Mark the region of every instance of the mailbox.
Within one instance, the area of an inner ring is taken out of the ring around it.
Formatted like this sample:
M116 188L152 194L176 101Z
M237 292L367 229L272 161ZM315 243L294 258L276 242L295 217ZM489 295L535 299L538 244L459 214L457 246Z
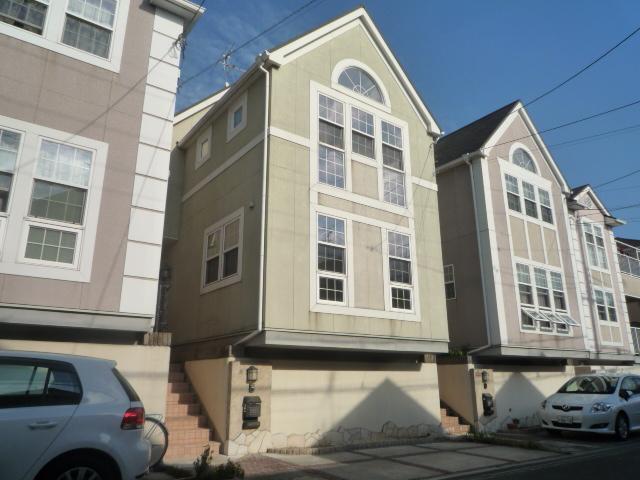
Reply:
M494 413L494 400L492 395L488 393L483 393L482 396L483 415L486 416L492 416Z
M259 418L261 414L261 400L259 396L244 396L243 401L242 416L243 422L242 429L256 429L260 427Z

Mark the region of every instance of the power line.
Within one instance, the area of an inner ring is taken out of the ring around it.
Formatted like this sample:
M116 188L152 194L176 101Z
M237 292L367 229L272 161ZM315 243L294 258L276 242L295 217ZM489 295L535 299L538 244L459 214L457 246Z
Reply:
M511 140L483 147L482 150L498 146L509 144L524 139L537 136L541 134L546 133L570 126L605 115L640 104L640 99L633 102L612 108L605 111L594 114L584 117L549 128L537 132L533 134L528 135Z
M627 131L635 129L640 128L640 124L636 124L630 126L598 133L588 136L582 137L553 144L546 145L549 147L556 147L570 144L577 143L584 140L589 140L600 137L619 133L623 133Z
M638 173L640 173L640 169L637 169L632 171L615 178L597 185L596 185L591 188L596 188L610 184L629 177Z
M639 26L627 36L587 65L574 74L572 75L562 82L541 94L536 97L522 106L523 108L536 102L557 90L571 81L603 59L631 38L640 31L640 26Z
M294 16L297 15L304 10L320 0L311 0L306 3L256 35L247 40L237 47L223 53L219 59L203 68L183 81L180 82L180 87L200 76L211 68L222 62L225 57L229 57L235 53L253 42L263 36L277 28Z

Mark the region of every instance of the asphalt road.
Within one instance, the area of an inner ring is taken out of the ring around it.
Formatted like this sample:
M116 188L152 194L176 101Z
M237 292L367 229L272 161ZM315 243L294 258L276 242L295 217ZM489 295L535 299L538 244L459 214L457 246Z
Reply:
M582 480L635 479L640 478L640 435L636 434L628 442L620 442L610 441L602 442L602 449L581 454L571 455L545 463L510 469L505 471L470 476L467 478L503 480L507 479L530 480Z

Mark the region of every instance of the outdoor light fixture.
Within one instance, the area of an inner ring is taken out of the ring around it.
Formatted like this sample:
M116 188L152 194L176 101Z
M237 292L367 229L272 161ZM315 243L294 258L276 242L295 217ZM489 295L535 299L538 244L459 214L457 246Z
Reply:
M249 366L251 367L247 368L246 375L246 382L249 386L248 388L249 392L254 392L255 388L255 383L257 382L258 378L258 369L254 366Z
M486 390L487 386L489 378L488 372L485 370L484 369L481 373L481 378L485 388Z

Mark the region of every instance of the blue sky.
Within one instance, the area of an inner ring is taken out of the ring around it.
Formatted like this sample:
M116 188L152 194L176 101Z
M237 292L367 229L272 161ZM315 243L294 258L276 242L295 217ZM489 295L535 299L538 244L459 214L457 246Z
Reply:
M231 60L239 69L248 67L259 52L312 28L363 3L443 130L450 132L516 99L530 100L576 72L640 25L640 2L633 0L546 0L526 1L500 0L394 0L321 0L272 32L237 52ZM586 183L595 185L640 168L640 127L620 133L555 146L553 145L615 129L640 124L640 104L621 111L544 135L545 142L572 187ZM564 87L529 107L528 112L540 130L640 99L640 32L595 66ZM189 35L181 77L187 78L218 58L229 47L237 46L276 22L309 0L206 0L207 12ZM224 73L218 65L181 88L178 97L178 110L224 86ZM605 205L612 209L640 202L640 173L597 190ZM615 231L618 236L640 238L640 207L612 212L629 223ZM232 82L242 70L235 70L229 78Z

